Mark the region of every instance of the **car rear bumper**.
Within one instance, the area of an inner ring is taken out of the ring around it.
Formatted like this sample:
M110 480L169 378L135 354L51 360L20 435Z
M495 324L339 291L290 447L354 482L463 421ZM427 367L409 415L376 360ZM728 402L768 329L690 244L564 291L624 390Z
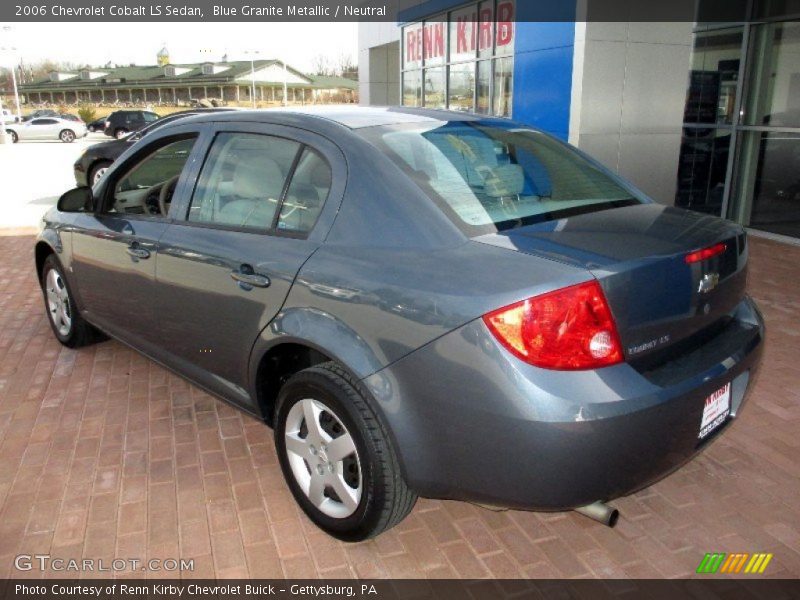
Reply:
M541 370L519 361L501 348L480 319L444 336L364 380L388 421L409 485L423 496L467 500L509 507L546 510L572 508L625 495L653 483L693 458L738 415L760 360L764 337L763 321L754 304L747 298L736 308L727 337L694 349L687 354L648 372L640 372L627 363L594 371L560 372ZM705 399L727 383L731 383L731 418L702 442L698 437Z

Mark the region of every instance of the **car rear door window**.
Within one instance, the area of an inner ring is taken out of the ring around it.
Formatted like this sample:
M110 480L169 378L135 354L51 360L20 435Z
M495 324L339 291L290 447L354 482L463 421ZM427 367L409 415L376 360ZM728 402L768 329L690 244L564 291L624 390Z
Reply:
M254 229L264 231L274 228L290 174L299 162L302 145L295 141L268 135L244 133L223 132L216 136L200 175L188 213L189 222L214 224L243 229ZM288 228L301 226L299 220L294 220Z
M32 121L31 125L53 125L57 123L57 121L53 119L47 118L39 118L41 119L36 119Z
M280 210L277 226L279 230L307 233L312 229L320 213L331 187L331 169L327 162L318 152L310 148L306 147L297 163Z

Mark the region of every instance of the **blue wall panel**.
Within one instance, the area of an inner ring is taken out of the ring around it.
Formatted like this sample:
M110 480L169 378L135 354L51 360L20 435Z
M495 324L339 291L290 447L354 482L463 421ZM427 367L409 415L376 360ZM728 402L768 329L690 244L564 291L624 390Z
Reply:
M513 119L542 129L564 139L568 138L571 97L575 25L571 22L542 23L527 21L520 21L516 23L513 93Z

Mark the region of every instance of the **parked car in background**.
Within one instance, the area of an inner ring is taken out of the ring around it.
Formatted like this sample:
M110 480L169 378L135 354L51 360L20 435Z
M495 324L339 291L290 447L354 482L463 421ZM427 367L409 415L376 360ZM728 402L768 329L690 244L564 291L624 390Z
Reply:
M19 121L19 120L15 113L7 109L0 109L2 113L3 122L8 123L14 123Z
M35 266L52 332L63 345L78 348L108 333L273 427L279 465L298 504L319 527L342 540L370 538L402 521L419 496L466 500L494 506L544 510L577 509L611 525L615 512L603 503L645 487L694 458L740 414L763 352L764 320L745 291L749 245L743 227L719 218L656 203L597 162L552 136L513 121L437 110L328 107L320 110L218 112L175 120L130 147L95 186L71 189L47 214L35 247Z
M209 112L236 110L235 108L198 108L190 110L173 113L156 120L137 132L131 133L120 139L95 144L86 148L74 164L74 174L77 186L93 185L97 182L116 159L132 145L150 133L167 124L184 117Z
M42 117L19 123L6 125L6 131L11 137L13 142L32 140L59 140L66 143L71 143L76 139L87 135L87 130L83 122L66 119L59 117Z
M105 123L108 117L104 116L93 121L87 124L87 130L91 133L98 131L103 132L105 127Z
M104 133L108 136L120 139L129 133L137 131L149 124L159 119L159 115L151 111L139 110L119 110L110 114L106 119L104 126Z
M50 109L38 109L27 115L22 117L23 122L42 117L56 117L60 115L57 111Z

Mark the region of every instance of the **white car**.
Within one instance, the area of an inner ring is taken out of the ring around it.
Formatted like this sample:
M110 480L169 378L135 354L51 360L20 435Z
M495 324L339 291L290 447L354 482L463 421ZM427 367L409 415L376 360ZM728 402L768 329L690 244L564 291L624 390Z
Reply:
M41 117L22 123L6 124L6 130L15 144L20 140L59 140L69 144L79 137L85 137L87 133L86 125L82 122L65 119L58 117Z
M11 111L7 109L0 109L0 113L2 113L2 118L4 123L12 124L19 120L15 114Z

